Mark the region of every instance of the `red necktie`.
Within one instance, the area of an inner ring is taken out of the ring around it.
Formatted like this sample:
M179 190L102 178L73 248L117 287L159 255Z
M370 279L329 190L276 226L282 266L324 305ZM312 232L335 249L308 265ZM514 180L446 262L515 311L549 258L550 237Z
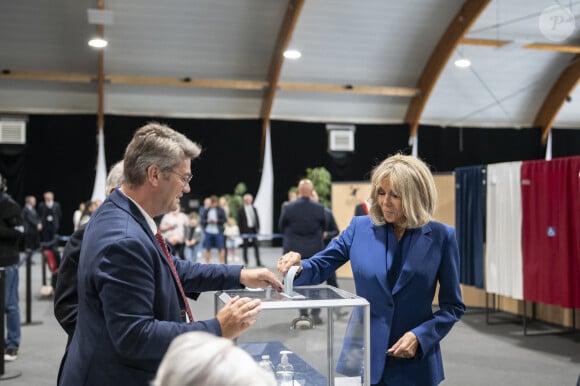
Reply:
M167 246L162 235L158 232L156 233L156 237L164 252L168 261L171 270L174 278L176 282L185 305L186 312L190 323L194 321L192 313L187 299L184 292L181 282L170 254Z

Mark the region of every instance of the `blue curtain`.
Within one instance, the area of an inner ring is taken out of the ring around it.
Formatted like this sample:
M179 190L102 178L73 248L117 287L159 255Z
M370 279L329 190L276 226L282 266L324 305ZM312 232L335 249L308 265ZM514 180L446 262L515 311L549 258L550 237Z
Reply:
M460 283L473 286L484 289L483 258L483 247L485 235L486 191L486 169L483 165L455 168L456 194L456 231L460 255Z

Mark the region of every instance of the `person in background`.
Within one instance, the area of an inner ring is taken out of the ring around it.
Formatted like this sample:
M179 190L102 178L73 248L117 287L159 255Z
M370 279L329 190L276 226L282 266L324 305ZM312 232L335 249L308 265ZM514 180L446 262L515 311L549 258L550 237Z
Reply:
M299 182L298 189L298 198L294 201L286 205L282 211L279 221L278 227L283 236L283 252L297 251L302 259L307 259L324 248L323 237L326 221L324 206L311 200L313 189L313 183L308 179L304 179ZM313 324L322 324L322 320L320 317L320 309L312 309L310 318L308 314L308 309L300 309L300 317L304 319L311 319Z
M197 212L193 212L188 215L189 220L186 232L184 254L187 260L194 262L197 262L202 249L203 231L199 223L199 216Z
M79 227L82 226L87 223L90 219L90 218L96 209L98 208L99 204L97 201L93 201L89 200L85 202L84 208L85 208L83 212L79 221Z
M282 209L288 204L296 200L298 196L296 187L291 187L288 191L287 195L288 199L282 203Z
M249 192L243 195L243 207L238 212L237 222L240 229L240 233L244 236L242 237L243 245L243 253L244 263L248 266L248 246L253 245L257 266L263 266L260 260L258 236L260 229L260 224L258 212L253 203L253 197Z
M427 166L415 157L398 154L386 159L371 172L372 204L369 216L354 216L346 229L323 250L307 260L302 260L299 252L289 252L278 260L278 270L283 276L293 264L299 266L299 275L295 281L296 285L320 283L347 261L351 263L357 294L370 302L370 365L371 385L438 385L444 378L440 342L464 313L465 307L462 301L459 279L459 253L455 233L452 227L432 220L436 201L436 189L432 174ZM431 305L438 287L438 309L434 312ZM360 315L353 310L349 324L360 320ZM359 369L349 369L356 373Z
M47 245L56 245L56 238L59 231L62 217L62 213L60 204L54 200L54 194L50 191L44 192L44 201L38 205L38 212L42 222L41 241Z
M77 281L80 252L83 238L85 233L86 223L78 228L71 236L65 245L63 251L54 293L54 313L57 320L60 325L67 334L68 338L66 348L69 345L76 326L78 309ZM123 181L123 161L120 161L112 166L106 179L106 195L108 196L113 190L121 185Z
M159 226L160 231L169 244L173 249L175 255L183 259L185 258L184 254L185 240L185 232L189 222L187 215L181 211L181 207L162 216Z
M205 250L205 260L206 264L210 262L211 254L211 249L217 249L218 253L219 263L223 264L225 261L225 251L224 226L227 220L226 213L222 207L218 205L218 197L213 194L210 198L210 205L209 209L205 210L201 219L202 227L204 231L204 237L203 246Z
M369 214L371 206L371 201L372 200L368 199L364 201L363 201L355 206L354 216L364 216Z
M74 211L73 216L73 231L75 231L79 228L80 224L80 220L85 210L85 202L80 202L78 208Z
M275 275L266 269L245 269L241 266L217 264L197 264L171 256L153 218L178 209L182 195L190 192L191 161L200 154L201 148L182 134L164 125L151 123L138 129L125 150L123 185L114 190L93 215L85 230L78 267L78 310L76 327L62 364L59 386L134 385L147 385L152 381L163 356L172 340L182 333L199 330L234 339L257 322L255 317L261 310L259 299L234 297L212 319L195 321L184 292L207 291L248 287L256 288L271 286L277 291L282 291L282 285Z
M21 208L12 198L7 192L7 183L4 177L0 173L0 267L3 267L5 272L5 293L6 335L4 342L4 361L13 361L17 359L18 355L18 351L21 341L20 314L18 286L19 286L19 244L24 235L24 224L21 215Z
M228 198L225 196L220 196L218 200L218 204L224 211L226 215L226 217L231 217L229 216L230 212L230 208Z
M28 253L31 253L40 247L40 232L42 229L42 223L36 209L36 198L31 195L25 196L25 204L21 211L21 215L24 225L24 242L25 248Z
M224 227L224 234L227 250L228 262L239 262L239 257L237 254L237 246L239 242L240 231L235 218L229 217Z
M211 206L211 197L206 197L203 201L203 205L199 207L198 213L200 219L203 218L204 214Z
M247 352L235 345L231 340L202 332L189 332L178 336L173 340L164 356L151 386L249 386L276 386L276 380L273 373L269 373L262 369Z

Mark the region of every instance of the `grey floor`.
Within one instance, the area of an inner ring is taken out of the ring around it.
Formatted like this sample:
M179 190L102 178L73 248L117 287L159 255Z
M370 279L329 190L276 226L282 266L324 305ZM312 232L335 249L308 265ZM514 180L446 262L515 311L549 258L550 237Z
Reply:
M521 322L508 315L493 315L491 324L486 323L485 314L478 310L469 311L442 342L446 379L442 384L447 386L510 385L575 386L580 373L580 332L572 334L524 336ZM30 316L31 324L27 324L25 294L26 266L22 266L20 272L20 291L22 322L22 340L18 360L5 363L5 372L0 381L15 386L32 386L55 385L58 368L64 349L66 338L53 316L51 299L40 298L41 270L38 256L34 256L31 272L32 282ZM214 293L206 293L196 302L191 303L196 319L207 319L214 315ZM273 247L261 247L262 259L266 267L273 268L282 249ZM354 287L352 279L339 279L339 287L353 293ZM541 331L542 325L531 324L532 330ZM250 251L250 265L254 262L252 251ZM19 377L7 379L19 373Z

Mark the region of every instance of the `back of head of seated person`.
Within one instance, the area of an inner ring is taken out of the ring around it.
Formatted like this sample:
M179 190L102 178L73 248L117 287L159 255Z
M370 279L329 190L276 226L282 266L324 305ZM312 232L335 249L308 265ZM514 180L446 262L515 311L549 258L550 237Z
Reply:
M198 385L211 386L276 386L276 381L273 374L268 373L260 367L248 353L233 344L232 340L200 331L195 331L179 335L173 340L164 356L151 386L194 386Z

